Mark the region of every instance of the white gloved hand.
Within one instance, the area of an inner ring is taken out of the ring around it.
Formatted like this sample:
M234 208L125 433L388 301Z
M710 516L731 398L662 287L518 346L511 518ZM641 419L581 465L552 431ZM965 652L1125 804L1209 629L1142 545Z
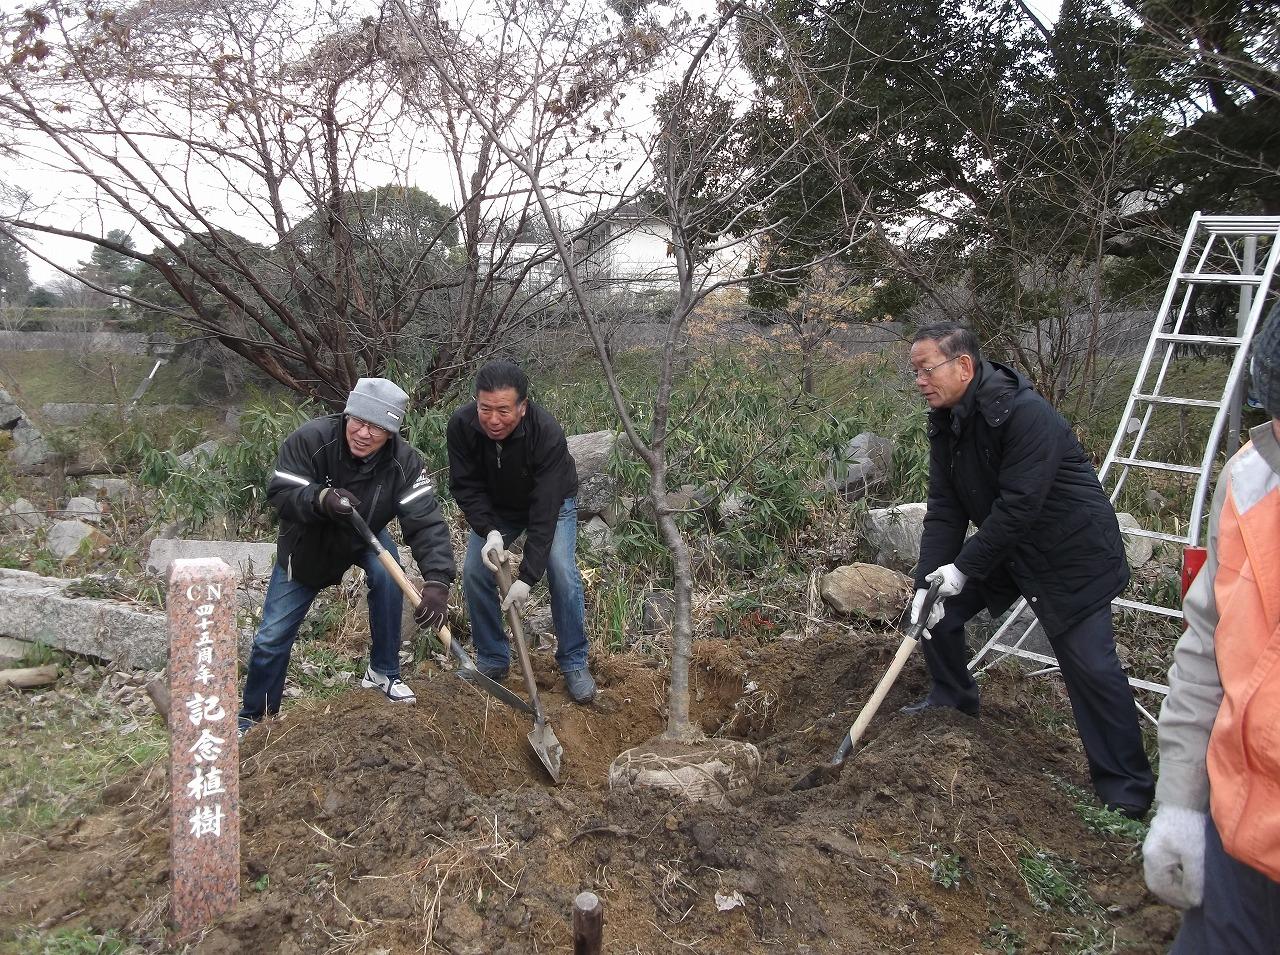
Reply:
M517 614L522 614L530 597L530 585L523 581L517 579L511 585L501 606L503 612L514 609Z
M958 595L962 590L967 580L967 576L957 568L953 562L940 567L925 577L925 581L930 582L941 579L942 583L938 593L940 598L944 598Z
M1176 806L1160 806L1151 822L1148 834L1143 844L1143 864L1146 884L1152 893L1168 904L1185 909L1199 906L1203 897L1204 877L1206 812Z
M944 602L940 596L934 602L929 614L928 619L924 622L923 639L931 639L932 635L930 631L942 618L944 614ZM928 589L920 588L915 591L910 612L910 625L914 627L920 620L920 615Z
M498 569L498 565L504 555L504 542L501 532L495 529L490 531L487 536L481 552L482 561L487 568L496 573Z

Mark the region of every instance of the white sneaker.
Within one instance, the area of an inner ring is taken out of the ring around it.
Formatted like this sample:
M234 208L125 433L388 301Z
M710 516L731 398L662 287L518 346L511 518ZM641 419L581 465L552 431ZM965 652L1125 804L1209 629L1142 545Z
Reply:
M412 690L402 681L397 677L389 677L379 673L368 667L361 681L361 686L365 688L379 688L391 702L412 704L416 702L416 697Z

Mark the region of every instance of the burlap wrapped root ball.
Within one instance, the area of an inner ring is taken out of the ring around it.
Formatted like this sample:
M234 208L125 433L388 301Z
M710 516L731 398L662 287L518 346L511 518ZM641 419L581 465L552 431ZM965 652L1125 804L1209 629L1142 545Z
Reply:
M615 758L609 768L609 787L611 791L638 792L649 789L665 790L681 796L691 803L708 803L719 808L740 803L749 795L760 770L761 761L758 749L749 743L725 739L708 739L688 745L660 739L625 751Z

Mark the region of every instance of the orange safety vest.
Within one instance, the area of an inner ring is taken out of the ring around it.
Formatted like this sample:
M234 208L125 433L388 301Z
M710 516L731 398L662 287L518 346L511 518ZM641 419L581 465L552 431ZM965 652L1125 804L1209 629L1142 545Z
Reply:
M1280 882L1280 479L1250 442L1228 463L1228 484L1220 516L1214 593L1219 616L1213 644L1224 695L1211 734L1207 757L1213 819L1229 855Z

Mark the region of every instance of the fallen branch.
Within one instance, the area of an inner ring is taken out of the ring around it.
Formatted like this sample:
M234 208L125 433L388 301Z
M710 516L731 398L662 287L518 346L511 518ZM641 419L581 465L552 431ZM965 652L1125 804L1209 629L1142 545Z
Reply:
M145 689L157 712L167 721L169 717L171 705L171 700L168 682L167 670L162 670L159 674L146 684Z
M35 667L0 670L0 686L10 686L20 689L29 689L52 684L56 682L58 675L58 669L56 665L51 664Z

